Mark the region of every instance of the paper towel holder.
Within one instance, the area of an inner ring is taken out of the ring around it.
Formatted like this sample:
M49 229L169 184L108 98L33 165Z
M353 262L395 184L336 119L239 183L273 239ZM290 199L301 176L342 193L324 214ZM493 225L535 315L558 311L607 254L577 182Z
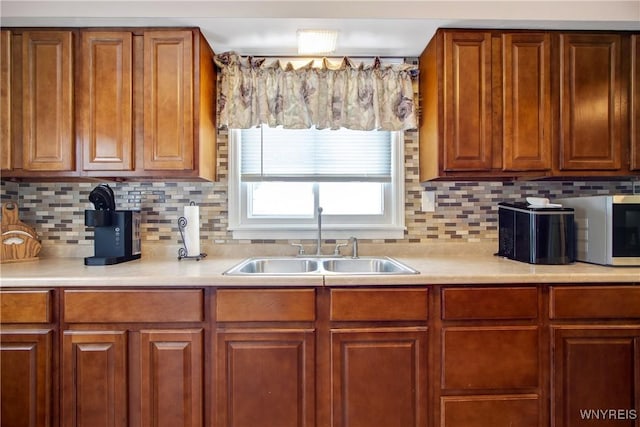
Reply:
M178 227L181 235L182 241L182 247L178 251L178 260L187 259L192 259L198 261L206 257L208 255L205 253L201 253L198 255L188 255L188 252L184 235L184 231L186 227L188 222L186 217L182 216L178 218ZM195 206L195 202L191 201L190 204L191 206Z

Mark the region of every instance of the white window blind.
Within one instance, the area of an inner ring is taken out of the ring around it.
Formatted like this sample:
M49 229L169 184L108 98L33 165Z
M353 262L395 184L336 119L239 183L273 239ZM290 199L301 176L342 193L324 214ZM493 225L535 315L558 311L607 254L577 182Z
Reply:
M241 137L241 177L243 181L279 181L286 180L322 182L327 181L364 181L387 182L391 181L391 131L360 131L344 129L337 130L295 129L269 128L267 125L260 128L243 129Z

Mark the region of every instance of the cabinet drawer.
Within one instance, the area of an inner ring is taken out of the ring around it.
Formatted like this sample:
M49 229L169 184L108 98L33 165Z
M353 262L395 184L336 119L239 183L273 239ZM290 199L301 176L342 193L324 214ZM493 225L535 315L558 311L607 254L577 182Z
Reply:
M330 320L335 321L406 321L427 320L428 314L428 291L424 289L357 289L353 290L339 289L331 289Z
M0 322L5 323L46 323L51 322L51 303L52 291L48 290L40 291L2 291L0 294Z
M535 319L538 315L538 306L537 289L532 287L523 288L503 287L493 288L448 288L443 290L442 303L442 316L443 320L520 319Z
M487 396L443 397L441 401L442 421L441 427L474 427L499 426L539 427L539 401L537 395L497 395L495 396Z
M640 319L640 286L582 286L578 287L552 287L550 295L550 318L555 319L581 319L592 318L605 319L609 318L614 319Z
M311 289L261 289L249 289L247 290L219 290L216 295L216 320L222 322L240 321L315 321L315 290Z
M64 292L64 321L71 323L99 323L122 322L198 322L204 319L203 289L195 290L129 290L123 291L101 290L69 290Z
M444 389L458 390L534 388L538 386L538 341L538 327L495 327L445 328L443 332L443 360L442 385Z

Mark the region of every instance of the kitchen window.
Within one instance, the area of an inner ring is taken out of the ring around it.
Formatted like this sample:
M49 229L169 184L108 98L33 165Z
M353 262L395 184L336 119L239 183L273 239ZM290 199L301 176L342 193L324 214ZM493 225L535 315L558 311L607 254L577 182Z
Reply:
M361 238L404 238L404 207L403 132L379 131L296 129L271 128L263 126L249 129L232 129L229 133L230 146L229 181L229 227L235 239L288 239L293 240L312 239L316 237L318 207L322 207L323 237L330 239L344 239L354 236Z

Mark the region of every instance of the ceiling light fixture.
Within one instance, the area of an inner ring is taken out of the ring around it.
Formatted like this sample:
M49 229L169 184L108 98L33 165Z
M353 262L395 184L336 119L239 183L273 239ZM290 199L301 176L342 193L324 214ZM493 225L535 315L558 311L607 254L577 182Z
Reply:
M331 53L335 51L338 31L332 30L297 30L298 52L299 55L303 55L323 53Z

